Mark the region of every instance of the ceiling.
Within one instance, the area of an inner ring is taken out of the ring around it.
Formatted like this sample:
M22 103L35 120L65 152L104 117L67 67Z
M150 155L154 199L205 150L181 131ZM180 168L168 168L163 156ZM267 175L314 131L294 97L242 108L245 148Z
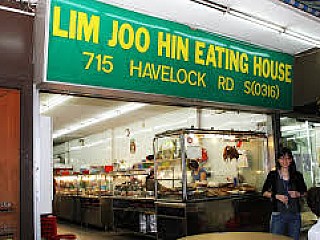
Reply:
M313 44L300 40L279 32L266 28L260 26L254 22L241 19L230 14L223 13L200 3L207 3L211 0L195 0L181 0L124 0L120 1L116 0L99 0L103 2L149 15L181 23L194 28L200 29L230 37L267 48L294 55L311 49L316 47L320 47L320 18L307 13L288 4L283 3L281 0L261 0L257 1L249 0L220 0L210 1L236 10L282 27L288 30L303 34L307 39L311 38L317 40L319 44Z
M48 116L52 118L53 130L53 134L60 130L96 117L105 112L114 111L121 106L125 106L129 102L121 102L95 98L81 97L72 97L60 105L59 105L43 113L44 116ZM68 141L72 139L85 137L86 136L104 131L104 130L126 125L136 121L142 120L150 117L170 112L179 109L178 107L153 105L146 104L143 107L136 110L114 118L94 124L89 127L83 128L71 133L62 136L54 140L55 144ZM40 98L40 106L48 106L51 100L57 96L57 94L41 93Z
M311 49L320 47L320 0L259 0L255 1L251 0L152 0L124 0L120 1L116 0L97 0L103 2L145 14L184 24L196 29L200 29L219 34L247 42L270 49L294 55L304 52ZM219 4L229 9L235 10L281 27L284 31L277 31L262 27L253 21L244 20L231 14L227 10L225 13L216 10L210 7L210 3ZM22 11L26 11L33 10L37 3L47 1L45 0L24 0L18 1L12 0L8 0L8 2L20 3ZM293 31L301 36L305 40L300 40L287 34L286 31ZM27 2L30 9L25 10L24 6ZM317 43L311 43L305 42L312 39ZM0 3L0 6L5 3Z
M182 107L145 104L133 111L120 114L120 108L129 104L140 104L142 103L134 103L95 98L70 96L57 94L40 93L40 110L43 116L47 116L51 118L53 127L53 141L55 145L74 139L83 138L92 134L102 133L103 131L120 127L125 128L133 123L144 122L146 119L158 116L163 122L163 115L171 112L180 110ZM268 120L265 115L233 111L227 111L212 109L203 109L202 114L203 118L210 118L206 123L212 122L215 126L202 126L206 128L224 129L247 130L249 125L251 130L255 130L258 125L263 123ZM113 118L105 119L102 121L86 127L82 126L90 119L97 119L101 114L107 112L108 117L114 112L118 112ZM76 124L84 127L79 129L55 138L59 131L72 128ZM69 97L66 101L53 107L55 99L60 98L64 98ZM47 107L51 106L48 111L43 111L43 107ZM177 122L182 121L181 116L177 116ZM167 124L175 124L173 121ZM182 128L180 126L173 128Z

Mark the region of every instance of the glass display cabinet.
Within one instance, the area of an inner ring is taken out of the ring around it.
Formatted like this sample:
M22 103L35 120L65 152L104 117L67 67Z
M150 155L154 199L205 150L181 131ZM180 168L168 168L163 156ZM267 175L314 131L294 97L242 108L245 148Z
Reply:
M70 175L62 176L55 176L54 179L56 187L56 194L60 195L69 196L80 196L84 197L86 196L99 197L115 195L116 196L128 196L145 197L149 195L146 193L145 184L145 179L148 174L149 170L143 169L130 169L132 170L121 171L117 171L104 174Z
M261 190L263 182L267 173L268 151L268 139L265 133L248 131L230 131L195 129L181 129L174 131L169 131L156 135L154 142L155 160L156 198L160 199L186 201L189 200L250 193ZM190 161L196 161L201 169L206 172L207 180L204 184L199 184L193 179L191 170L188 166Z
M268 231L271 208L270 201L262 196L260 192L264 181L269 170L268 145L268 138L266 134L261 132L224 130L215 130L195 129L191 128L164 132L156 135L154 139L155 171L155 203L158 225L158 237L165 239L174 239L184 236L207 232L224 231ZM191 175L197 173L188 168L191 161L195 161L206 174L206 180L199 181Z
M78 195L79 181L78 176L76 175L71 175L69 176L55 176L54 179L55 188L56 194L61 195L68 195L72 196L74 195Z
M141 198L146 197L153 197L153 194L147 194L145 183L149 170L143 169L129 169L131 170L113 172L112 174L114 186L114 190L113 194L114 196L129 197L137 197Z
M111 175L103 174L99 174L95 175L75 175L59 176L55 176L54 179L56 186L56 194L60 195L77 196L104 196L113 194L113 178Z
M84 196L96 196L98 197L112 195L113 193L113 180L112 176L109 175L111 174L98 174L96 175L78 175L79 189L79 195Z

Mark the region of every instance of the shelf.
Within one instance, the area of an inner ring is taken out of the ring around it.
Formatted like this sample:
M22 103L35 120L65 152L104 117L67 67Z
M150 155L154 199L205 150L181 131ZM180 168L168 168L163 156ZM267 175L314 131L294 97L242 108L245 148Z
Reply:
M4 210L6 211L2 210L1 209L0 214L3 213L12 213L16 211L13 210Z
M158 181L178 181L176 180L182 181L182 179L180 178L163 178L159 179L155 179Z
M158 166L157 169L159 171L164 170L168 170L173 171L175 168L175 166Z
M186 220L188 218L184 217L174 216L168 215L158 214L157 217L159 218L174 219Z
M9 228L9 230L0 231L0 239L5 239L7 240L7 237L14 237L15 233L15 232L16 231L11 228Z
M180 158L175 158L173 159L156 159L157 164L158 163L165 162L175 162L183 160Z

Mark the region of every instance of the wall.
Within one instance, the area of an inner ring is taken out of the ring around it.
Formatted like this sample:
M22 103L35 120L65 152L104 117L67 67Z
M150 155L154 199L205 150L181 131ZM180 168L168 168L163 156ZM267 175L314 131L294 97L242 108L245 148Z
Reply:
M0 54L1 55L0 62L0 74L9 78L30 78L32 75L32 43L33 23L33 19L32 17L21 14L0 10Z
M136 162L140 162L148 155L153 153L153 139L156 133L159 133L169 129L176 129L186 127L196 126L196 110L192 108L181 108L181 109L159 116L159 115L139 121L133 120L131 124L103 131L103 132L83 138L83 143L78 138L67 143L54 146L54 156L61 155L66 158L66 163L73 166L75 171L79 171L81 167L86 167L94 165L106 165L123 160L129 168L131 166ZM134 141L136 146L136 153L130 153L130 141ZM131 135L127 136L125 130L129 129Z
M293 85L294 97L293 102L294 106L301 106L308 105L303 108L299 108L300 111L306 111L310 113L316 114L320 114L320 103L318 103L318 107L316 107L316 99L320 97L320 83L319 79L320 73L320 50L318 50L313 52L301 54L301 55L296 57L294 69L295 69L294 76L294 87Z
M0 10L0 88L14 89L19 91L20 95L20 113L21 119L20 130L21 128L20 137L19 155L20 159L20 181L21 185L20 190L20 230L23 235L23 239L34 239L34 214L33 169L33 117L32 113L33 109L33 90L32 86L33 68L32 62L33 44L32 38L33 32L33 17L23 14L11 11ZM0 4L4 4L9 7L16 7L10 5L15 5L7 1Z

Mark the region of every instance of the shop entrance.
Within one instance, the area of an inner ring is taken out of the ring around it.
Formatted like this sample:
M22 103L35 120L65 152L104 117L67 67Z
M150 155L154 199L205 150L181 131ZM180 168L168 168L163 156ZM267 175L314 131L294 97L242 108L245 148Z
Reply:
M15 90L0 88L0 150L1 154L0 161L0 188L1 192L0 197L0 239L20 239L20 235L19 231L20 227L20 91Z
M90 238L108 237L112 235L112 239L132 239L133 235L124 235L124 233L134 233L139 235L138 239L145 237L158 238L160 233L163 239L175 237L170 231L177 232L172 226L177 226L182 236L186 232L193 234L191 224L202 224L202 230L207 231L206 221L213 221L218 224L210 224L210 231L234 231L244 227L253 228L250 224L250 203L255 202L255 211L259 212L260 203L259 192L268 169L272 151L269 147L267 139L259 139L246 136L243 132L263 133L266 137L272 136L271 117L265 114L205 108L157 105L138 102L127 102L104 99L45 93L40 93L40 109L41 117L50 119L51 123L42 133L42 137L52 140L51 150L46 149L41 162L49 158L48 164L52 164L53 168L46 176L52 175L53 203L53 213L58 219L58 233L63 234L69 233L85 235L93 231L98 235ZM186 169L182 172L181 164L180 144L176 141L164 141L154 150L154 139L156 134L182 128L198 128L222 131L218 134L198 137L190 134L186 138L188 161L193 157L207 172L207 187L196 188L191 184L192 178L191 169ZM146 182L154 167L154 158L163 160L157 174L161 174L162 196L168 201L176 201L181 193L181 183L184 173L189 183L188 188L193 201L210 200L215 210L212 216L202 203L201 208L206 214L192 211L181 204L179 209L168 208L167 205L157 205L155 190L147 190ZM237 157L223 156L227 146L242 153ZM259 231L263 231L270 218L266 215L266 222L259 222ZM243 198L245 191L257 193ZM227 196L223 201L212 201L212 200ZM167 157L173 161L164 162Z

